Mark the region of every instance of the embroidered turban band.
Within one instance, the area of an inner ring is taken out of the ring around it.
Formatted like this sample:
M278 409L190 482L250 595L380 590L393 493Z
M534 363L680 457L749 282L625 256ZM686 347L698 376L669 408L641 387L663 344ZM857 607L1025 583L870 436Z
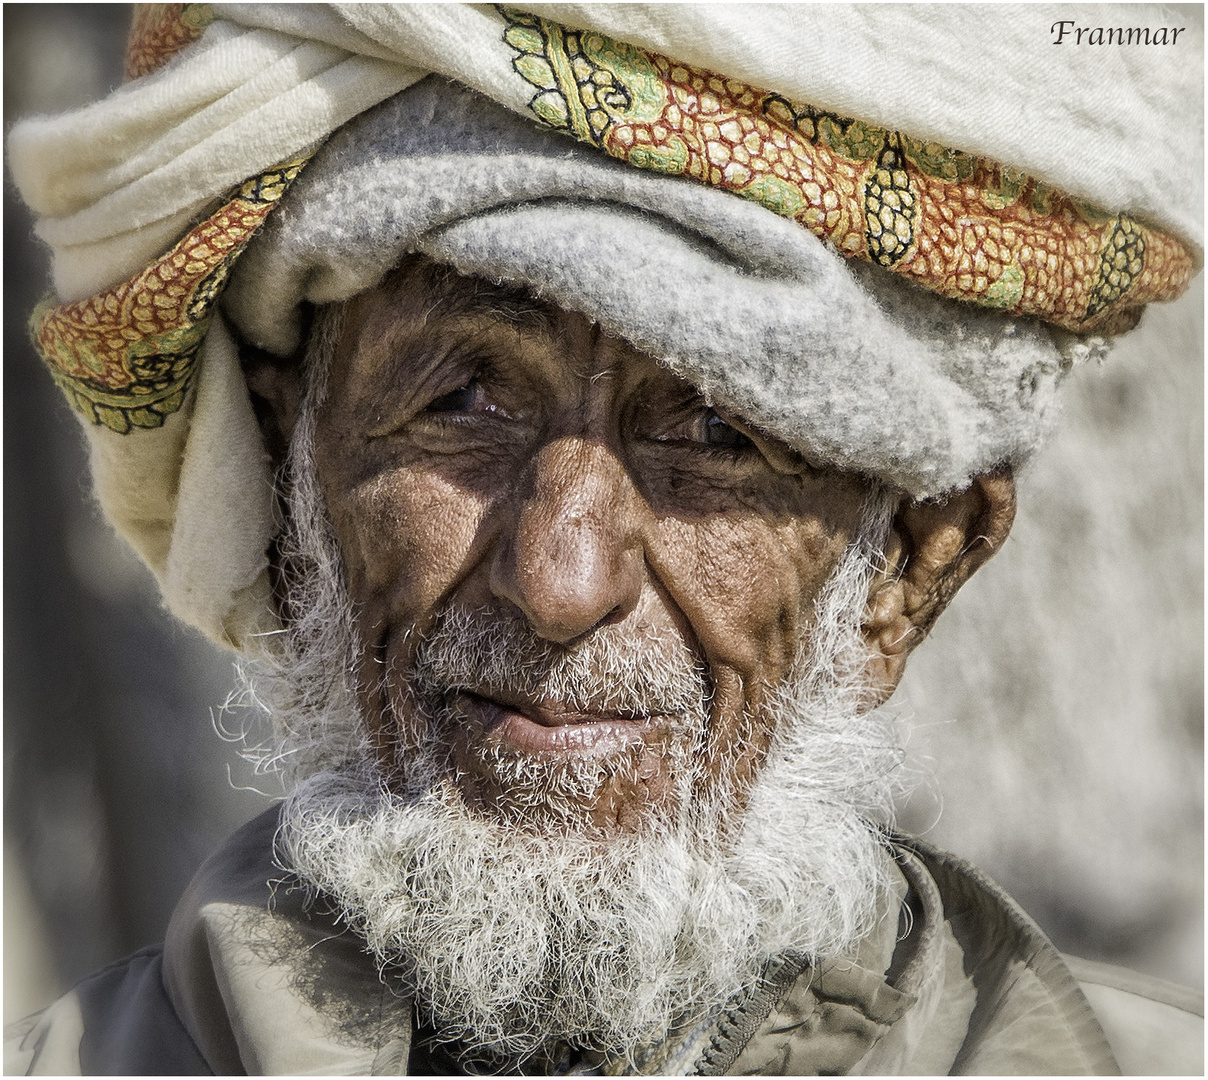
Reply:
M803 226L845 256L870 261L940 295L1043 320L1073 333L1111 335L1132 329L1147 303L1175 298L1185 290L1195 268L1190 251L1178 239L1121 213L1113 214L1074 199L1005 165L850 119L587 31L570 30L534 15L505 7L506 40L515 51L514 70L535 89L529 105L535 118L634 167L692 179L745 197ZM298 156L240 185L228 201L137 276L80 302L41 304L31 321L38 348L72 405L88 419L119 432L157 426L182 404L211 317L232 265L307 160ZM207 5L144 5L132 33L127 76L149 75L205 29Z

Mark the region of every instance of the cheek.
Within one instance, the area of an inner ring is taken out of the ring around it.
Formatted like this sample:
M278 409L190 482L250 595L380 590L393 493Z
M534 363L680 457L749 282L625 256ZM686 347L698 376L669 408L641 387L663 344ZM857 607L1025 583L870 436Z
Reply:
M651 561L675 604L683 612L708 663L714 683L711 753L723 757L739 742L755 755L763 753L770 733L758 719L770 691L790 672L802 636L812 617L813 604L845 548L849 535L815 518L770 521L757 515L731 515L697 521L668 520L662 525L658 558Z
M413 469L387 471L354 486L333 516L345 561L345 575L365 642L376 644L416 626L424 628L447 593L465 573L486 508L485 500L429 471Z
M775 682L786 674L794 658L799 638L815 599L845 547L847 537L835 535L813 520L775 524L752 518L730 517L695 522L668 521L662 531L657 571L688 620L711 664L732 668L747 682Z

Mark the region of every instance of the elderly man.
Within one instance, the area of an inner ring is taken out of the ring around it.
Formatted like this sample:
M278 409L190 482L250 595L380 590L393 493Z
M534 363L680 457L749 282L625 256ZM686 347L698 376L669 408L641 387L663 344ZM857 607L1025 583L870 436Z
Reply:
M960 65L885 88L847 60L813 73L814 46L776 58L777 25L818 33L818 13L762 9L747 29L730 12L165 5L141 14L131 43L131 85L88 111L14 132L13 167L55 250L57 298L35 312L34 334L56 380L87 423L101 504L151 566L173 611L248 656L247 685L276 725L265 754L289 777L287 801L242 830L203 869L176 911L166 943L105 970L11 1033L12 1067L31 1072L1111 1073L1120 1053L1189 1031L1187 1012L1131 984L1097 1018L1061 956L1002 890L962 861L888 829L900 741L877 707L892 694L915 647L959 588L1005 541L1014 511L1013 474L1051 425L1055 389L1068 369L1135 324L1143 304L1181 293L1196 261L1197 211L1163 170L1179 147L1178 78L1147 85L1099 127L1089 117L1113 66L1071 60L1073 104L1054 119L1061 138L1033 140L962 95L978 74ZM977 33L981 68L1022 45L1016 22L906 11L831 13L865 62L882 40L912 40L929 65ZM1103 145L1124 114L1155 133L1151 158ZM1025 105L1041 103L1027 62L1004 76Z

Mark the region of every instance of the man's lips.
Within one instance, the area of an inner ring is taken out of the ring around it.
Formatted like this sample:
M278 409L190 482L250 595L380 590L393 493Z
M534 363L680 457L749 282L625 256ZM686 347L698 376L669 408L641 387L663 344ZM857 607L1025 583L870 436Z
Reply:
M462 690L457 696L458 709L482 731L485 738L511 750L530 753L560 753L574 755L604 756L646 740L663 726L659 718L641 717L637 718L584 712L571 709L560 703L547 701L538 704L516 701L504 702Z

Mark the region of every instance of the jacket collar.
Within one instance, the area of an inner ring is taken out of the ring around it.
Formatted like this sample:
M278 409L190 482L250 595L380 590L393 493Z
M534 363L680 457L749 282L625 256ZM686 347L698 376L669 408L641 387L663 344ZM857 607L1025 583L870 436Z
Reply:
M886 857L894 859L894 882L876 925L852 958L811 964L792 954L771 961L752 992L715 1010L705 1021L638 1055L638 1071L648 1074L776 1073L780 1074L946 1072L960 1062L981 1064L979 1071L1034 1071L991 1067L1018 1054L1018 1047L1036 1046L1041 1058L1064 1072L1114 1072L1115 1064L1098 1024L1056 950L1004 892L972 868L917 841L894 837ZM412 1003L398 978L379 972L360 939L276 863L273 852L279 812L273 808L243 827L203 866L175 910L164 948L164 983L175 1010L215 1073L398 1075L407 1069L412 1039Z

